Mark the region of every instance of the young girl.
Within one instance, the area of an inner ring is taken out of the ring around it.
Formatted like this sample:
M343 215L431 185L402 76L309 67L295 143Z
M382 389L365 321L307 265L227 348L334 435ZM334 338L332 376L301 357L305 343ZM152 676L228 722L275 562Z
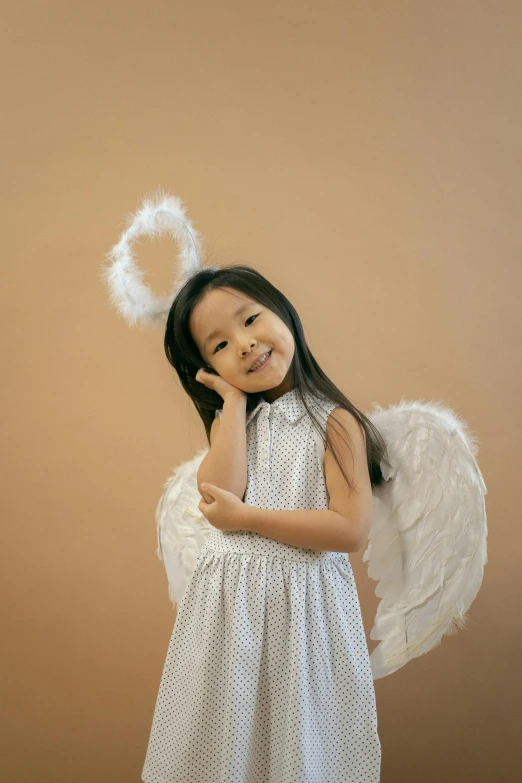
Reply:
M363 548L372 520L372 486L382 483L381 460L387 464L385 443L371 422L353 406L322 371L307 346L299 315L285 296L254 269L245 266L205 267L191 276L177 294L168 315L164 345L166 354L202 418L210 448L199 469L200 510L213 527L180 602L159 689L142 776L144 783L377 783L380 778L381 747L377 729L376 703L369 656L349 553Z

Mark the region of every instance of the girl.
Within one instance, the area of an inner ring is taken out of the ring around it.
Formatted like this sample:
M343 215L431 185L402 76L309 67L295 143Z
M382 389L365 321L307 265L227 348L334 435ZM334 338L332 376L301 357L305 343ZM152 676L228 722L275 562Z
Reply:
M165 662L142 775L144 783L379 783L381 755L374 690L369 656L349 553L363 548L372 520L372 487L383 482L380 463L387 463L385 442L373 425L324 374L307 346L299 315L285 296L254 269L246 266L200 268L178 291L168 315L164 342L165 352L202 419L210 447L199 468L200 510L213 526L180 603Z

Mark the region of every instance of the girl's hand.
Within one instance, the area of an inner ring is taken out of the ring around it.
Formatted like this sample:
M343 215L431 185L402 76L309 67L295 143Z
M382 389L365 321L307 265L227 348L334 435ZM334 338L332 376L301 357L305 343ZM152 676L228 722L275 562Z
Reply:
M199 509L208 521L215 527L224 531L237 531L247 529L246 524L245 503L242 501L233 493L209 483L201 484L203 490L215 500L211 503L207 503L203 498L199 504Z
M247 396L243 391L225 381L218 373L212 373L200 368L195 376L195 380L200 383L215 391L224 399L229 395L234 395L243 397Z

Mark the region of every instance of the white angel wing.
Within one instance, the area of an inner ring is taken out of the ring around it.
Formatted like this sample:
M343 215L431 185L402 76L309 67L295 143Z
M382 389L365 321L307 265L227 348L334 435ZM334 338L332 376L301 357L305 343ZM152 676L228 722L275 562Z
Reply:
M380 432L387 446L392 471L381 465L386 482L373 489L374 513L369 542L362 561L369 561L368 575L379 583L374 593L381 598L370 637L381 642L370 655L373 679L384 677L440 644L443 635L457 633L467 622L466 613L480 588L487 559L486 545L487 527L485 504L486 487L475 457L478 450L476 442L468 433L466 423L441 403L403 402L384 411L379 405L368 417Z
M167 575L170 599L174 607L178 607L189 580L194 570L198 556L209 534L214 529L199 510L200 495L197 485L197 471L208 450L205 446L192 460L182 463L176 467L173 473L166 483L156 511L158 546L156 554L164 564Z

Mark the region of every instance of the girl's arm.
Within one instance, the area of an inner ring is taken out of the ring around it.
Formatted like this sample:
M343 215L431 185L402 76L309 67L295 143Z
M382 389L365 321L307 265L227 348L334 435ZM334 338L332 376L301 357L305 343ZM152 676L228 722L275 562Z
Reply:
M210 433L210 447L209 451L201 463L197 474L198 489L207 502L211 502L201 488L201 482L207 482L231 492L242 500L246 492L247 478L246 413L247 396L231 395L224 397L222 416L220 420L217 416L213 421Z
M362 545L358 526L333 510L272 510L246 505L244 510L245 520L245 529L251 530L259 534L293 546L325 551L344 552L355 552L360 550Z

